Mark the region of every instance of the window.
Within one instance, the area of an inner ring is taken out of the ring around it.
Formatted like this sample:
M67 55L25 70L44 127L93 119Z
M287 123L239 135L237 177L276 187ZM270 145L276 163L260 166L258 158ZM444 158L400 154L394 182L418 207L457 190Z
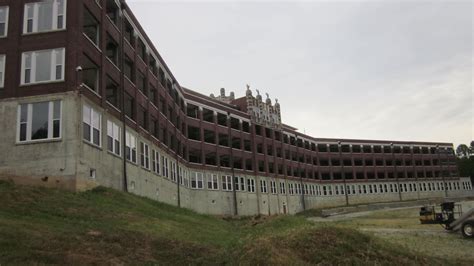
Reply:
M218 176L215 174L208 174L208 189L211 190L218 190Z
M59 49L46 50L38 51L26 52L22 54L22 80L21 84L27 84L43 82L56 81L60 81L64 79L64 64L65 60L64 56L65 48L57 48Z
M140 142L140 163L142 167L146 169L150 169L149 160L149 147L146 143Z
M124 67L123 65L124 70L123 71L126 77L133 83L135 83L134 78L134 64L132 60L127 56L125 56L124 63Z
M160 156L158 151L156 151L152 150L152 169L154 173L159 174L160 174Z
M136 146L137 145L136 138L135 136L128 132L126 132L126 159L134 163L136 163L137 159L137 155Z
M82 74L82 80L84 85L98 94L100 94L99 87L99 68L88 56L84 55L83 59Z
M124 34L125 38L132 47L134 46L134 40L135 36L134 29L130 22L127 20L125 20L125 32Z
M109 35L107 33L106 44L106 55L109 60L114 64L117 66L118 64L119 46L117 42Z
M101 146L101 140L100 142L101 134L101 114L92 108L84 104L83 109L83 138L87 141L98 146Z
M294 193L293 183L289 183L288 188L289 186L289 194L291 195L295 194ZM325 190L325 185L324 188Z
M261 192L263 193L267 193L267 184L266 180L260 180L260 184Z
M271 193L273 194L277 194L276 182L275 181L271 181L270 183Z
M119 156L120 156L121 152L120 151L121 128L115 123L109 120L107 122L107 145L108 151L109 151Z
M255 180L251 178L248 178L247 181L247 191L250 192L254 193L255 191Z
M0 88L3 88L4 86L5 69L5 65L6 57L5 55L0 55Z
M203 178L203 173L193 172L191 172L191 179L190 177L191 183L191 188L196 189L203 189L203 183L204 185Z
M107 0L106 5L106 14L115 25L118 25L119 11L119 9L117 5L116 4L115 0Z
M135 101L133 97L127 93L125 93L125 116L126 114L129 118L134 119L135 113Z
M280 182L280 194L286 194L286 187L284 182Z
M162 167L162 175L167 178L169 178L168 163L168 158L167 158L163 156L161 157L162 161L161 159Z
M140 105L139 104L138 111L138 116L137 118L139 126L141 126L143 129L148 130L148 113L146 109Z
M143 41L139 38L138 37L137 47L137 51L140 58L144 61L145 61L146 53L146 46Z
M66 15L66 0L48 0L44 1L25 4L24 14L24 18L23 33L32 33L50 31L65 29Z
M177 167L176 162L171 161L171 179L173 182L177 182Z
M140 91L142 91L146 96L147 94L147 81L145 76L141 71L137 71L137 86Z
M120 109L120 98L119 87L118 83L117 83L109 77L107 75L106 82L106 100L115 107Z
M222 177L221 175L222 186L222 190L227 191L232 191L232 177L227 175L223 175Z
M56 139L61 137L60 122L61 124L61 101L52 101L48 102L43 102L18 105L18 142L47 139Z
M245 191L245 178L243 177L237 177L236 175L235 180L235 190L238 191Z
M0 38L2 37L6 37L8 32L9 7L7 6L2 6L4 7L0 7Z
M83 21L83 32L85 36L97 46L99 45L99 23L92 13L85 7L84 6Z

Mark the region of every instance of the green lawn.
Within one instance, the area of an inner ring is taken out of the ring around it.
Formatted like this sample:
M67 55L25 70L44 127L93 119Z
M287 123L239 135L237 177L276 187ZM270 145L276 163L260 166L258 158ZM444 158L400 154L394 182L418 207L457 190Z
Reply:
M335 264L373 265L377 264L450 264L455 265L466 261L440 260L427 253L416 253L409 251L400 244L354 230L346 224L329 225L312 223L302 216L253 217L237 219L226 219L200 214L129 194L103 188L81 193L75 193L52 189L17 186L7 182L0 182L0 265L17 264L175 264L238 264L253 265L278 264L282 265Z

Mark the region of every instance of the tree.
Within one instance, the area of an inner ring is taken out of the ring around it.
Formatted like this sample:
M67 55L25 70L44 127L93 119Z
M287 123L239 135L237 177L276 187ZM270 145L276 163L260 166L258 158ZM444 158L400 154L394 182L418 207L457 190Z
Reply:
M468 158L470 157L472 145L474 144L474 141L472 141L471 144L471 148L469 147L465 144L461 144L457 147L456 152L458 157L462 158L464 157Z

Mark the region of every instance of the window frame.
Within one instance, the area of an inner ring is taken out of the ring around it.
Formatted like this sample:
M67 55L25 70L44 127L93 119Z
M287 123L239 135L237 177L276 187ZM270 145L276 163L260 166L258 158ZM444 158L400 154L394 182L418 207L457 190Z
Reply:
M126 151L125 158L126 160L135 164L137 163L137 140L136 136L128 131L126 131L126 138L125 142L126 150L128 149L126 148L130 149L129 156Z
M161 172L160 167L160 155L159 151L155 150L152 149L152 171L156 174L160 175Z
M82 111L83 123L83 132L82 130L83 136L83 141L84 141L95 146L102 147L102 114L95 109L90 106L84 103ZM88 124L87 123L88 122L84 121L85 115L84 117L85 108L89 108L90 110L90 115L89 120L90 118L90 124L87 125L89 125L90 129L89 135L90 139L89 140L85 138L84 131L84 123ZM98 130L99 132L98 140L98 144L94 142L94 129ZM94 125L94 114L98 115L98 127L97 129Z
M144 141L140 141L140 163L141 167L145 169L150 170L150 149L148 144L143 142Z
M4 54L0 54L0 71L1 77L0 88L4 88L5 83L5 79L6 59L6 55Z
M190 187L192 189L204 189L204 177L203 173L199 172L191 172L190 183L191 184Z
M62 140L62 110L63 108L61 100L52 100L50 101L45 101L28 103L18 104L17 111L17 138L16 136L17 143L23 143L42 142L47 141ZM31 132L33 120L33 105L41 103L48 103L48 137L41 139L31 139ZM27 105L27 117L26 122L21 122L21 109L22 105ZM59 136L54 138L54 121L59 119ZM21 126L22 124L26 124L26 136L25 140L20 140ZM59 101L59 118L54 118L54 103Z
M8 33L9 19L9 6L0 6L0 9L4 9L6 10L5 21L2 22L5 24L4 31L4 35L0 35L0 38L4 38L8 37ZM2 23L1 20L0 23Z
M219 179L217 174L208 174L207 177L207 189L210 190L219 190Z
M21 56L21 77L20 86L27 86L31 85L47 83L64 82L65 80L65 64L66 50L63 46L59 48L46 49L42 50L28 51L23 52ZM40 81L36 81L36 73L37 65L36 67L37 54L41 52L46 52L51 51L51 64L50 69L51 67L50 80ZM62 59L61 64L57 64L57 59L56 52L62 52ZM55 78L57 74L57 67L61 66L61 79L51 78L54 76ZM31 60L30 67L26 69L26 58L28 54ZM26 74L27 69L29 70L29 82L25 82Z
M107 120L107 148L108 152L115 154L113 155L121 156L121 127L116 123L110 120ZM109 139L112 139L112 147L109 146ZM118 132L115 131L117 130Z
M231 175L221 175L221 180L222 190L225 191L233 191L233 180Z
M38 8L43 2L32 2L24 4L23 21L23 30L22 34L24 35L33 34L44 33L58 31L62 31L67 29L67 0L52 0L49 2L53 2L53 7L51 21L52 19L52 24L51 29L39 31L38 28L39 17L38 16ZM63 1L63 9L61 15L58 8L54 8L58 5L59 1ZM28 14L28 6L33 6L33 16L34 17L30 18ZM63 27L58 29L58 17L62 15L62 23ZM32 21L32 28L31 32L28 32L28 21L31 19Z

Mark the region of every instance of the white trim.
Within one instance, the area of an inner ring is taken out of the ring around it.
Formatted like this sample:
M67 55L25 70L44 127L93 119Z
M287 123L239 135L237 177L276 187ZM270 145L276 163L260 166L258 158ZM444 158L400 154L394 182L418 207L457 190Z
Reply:
M24 7L23 28L23 34L38 33L38 32L62 30L66 29L67 15L67 0L49 0L45 1L28 3L25 3ZM48 29L40 31L38 30L38 26L39 16L38 18L39 10L39 5L47 3L52 3L51 29ZM28 33L28 20L30 19L28 16L28 7L33 8L32 25L32 31ZM62 15L63 17L63 27L58 29L58 17ZM63 1L63 11L58 10L59 1Z
M17 143L22 143L41 142L61 139L62 135L62 100L55 100L53 101L49 101L29 103L19 104L17 108L17 138L16 136ZM33 105L47 102L48 106L48 128L47 137L42 139L32 140L31 129L32 131L33 115ZM54 119L54 103L59 101L59 119ZM54 120L60 120L59 121L59 135L56 137L54 137ZM20 139L21 124L26 124L26 135L24 140ZM22 105L27 108L26 113L26 122L21 122L21 117Z
M8 33L9 17L9 6L0 6L0 9L4 9L6 10L5 17L5 22L4 20L5 26L5 30L4 28L5 32L4 35L0 35L0 38L3 38L8 37Z
M55 82L61 82L65 80L65 59L66 55L65 52L65 48L57 48L41 50L31 51L27 51L22 53L21 69L21 79L20 84L21 86L35 84ZM43 53L46 52L50 52L50 79L43 81L36 81L36 72L37 68L36 63L36 58L38 53ZM26 55L29 55L31 59L31 65L29 69L30 71L30 76L28 84L25 82L26 60ZM61 66L61 79L56 79L56 66ZM62 65L57 64L56 59L58 53L60 53L62 57Z
M0 88L4 88L5 80L6 74L5 76L6 60L6 55L4 54L0 54L0 75L1 77Z
M87 136L83 136L83 140L92 144L98 147L102 147L102 114L93 108L86 104L84 104L83 107L82 111L83 123L84 123L90 126L89 139L88 141L85 137ZM84 113L86 109L90 109L90 116L88 121L85 121L85 118ZM95 143L94 134L94 129L95 129L99 132L98 141L97 139L98 143L99 144ZM94 126L98 124L98 127Z

